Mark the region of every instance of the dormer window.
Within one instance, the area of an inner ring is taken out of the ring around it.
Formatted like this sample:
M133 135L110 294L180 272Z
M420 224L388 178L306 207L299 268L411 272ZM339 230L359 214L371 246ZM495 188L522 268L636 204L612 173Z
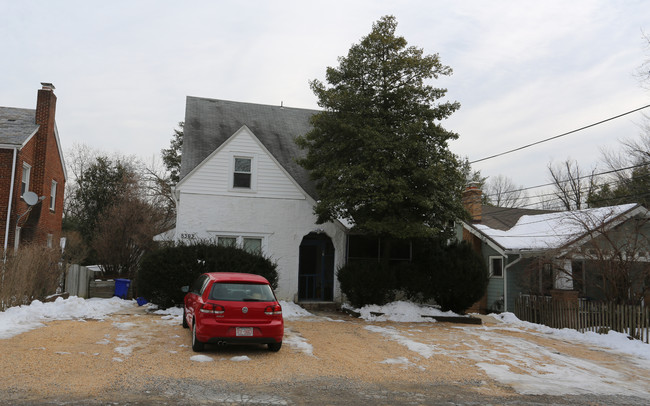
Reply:
M238 188L251 189L252 185L252 158L242 157L235 157L234 160L233 187L234 188Z

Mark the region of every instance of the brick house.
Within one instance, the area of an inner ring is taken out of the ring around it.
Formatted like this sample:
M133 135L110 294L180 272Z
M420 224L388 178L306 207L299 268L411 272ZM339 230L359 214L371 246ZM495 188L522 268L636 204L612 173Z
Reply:
M42 83L42 88L38 90L36 109L0 107L0 243L4 252L9 249L17 249L21 244L34 243L55 247L60 245L63 208L63 199L66 175L62 150L55 121L56 99L52 83ZM24 196L38 198L29 205Z

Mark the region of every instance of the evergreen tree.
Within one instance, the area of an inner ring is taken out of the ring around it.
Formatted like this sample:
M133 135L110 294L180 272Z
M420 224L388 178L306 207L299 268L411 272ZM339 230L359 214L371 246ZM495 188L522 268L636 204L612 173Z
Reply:
M184 122L179 122L178 127L180 128L174 129L174 133L170 142L170 147L166 149L162 149L161 152L162 159L165 166L170 173L169 179L172 184L176 184L179 180L181 161L181 153L184 131Z
M313 130L296 141L308 154L299 163L309 171L316 182L319 199L314 209L320 224L338 218L351 220L359 231L399 238L407 238L432 235L447 229L453 220L463 216L464 212L460 198L465 183L460 161L448 148L448 141L459 137L441 126L440 122L460 107L458 102L437 102L446 95L446 90L426 84L427 80L452 73L451 68L442 64L438 55L424 55L422 48L407 47L407 40L394 34L398 21L392 16L385 16L375 23L370 34L351 47L347 56L339 58L339 68L328 67L326 73L328 86L317 80L309 82L323 110L312 118Z

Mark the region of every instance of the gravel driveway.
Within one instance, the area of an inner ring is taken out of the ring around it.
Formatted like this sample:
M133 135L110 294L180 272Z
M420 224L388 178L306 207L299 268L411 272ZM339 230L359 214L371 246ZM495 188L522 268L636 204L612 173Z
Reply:
M0 404L102 404L121 405L168 404L261 404L265 405L414 404L648 404L650 400L650 366L629 356L561 341L533 331L525 331L487 320L483 326L467 326L445 323L414 323L368 322L338 313L320 313L312 317L287 320L284 346L279 353L268 352L263 346L209 347L199 356L190 349L190 332L181 327L178 318L152 314L136 307L103 320L58 321L0 342Z

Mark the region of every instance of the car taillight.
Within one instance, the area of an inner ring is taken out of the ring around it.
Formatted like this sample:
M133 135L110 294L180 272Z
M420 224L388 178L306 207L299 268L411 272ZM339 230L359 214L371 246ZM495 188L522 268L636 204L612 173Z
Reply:
M272 306L267 306L265 309L264 313L267 315L280 315L282 314L282 310L280 304Z
M223 306L210 303L204 303L200 309L200 312L203 313L214 314L219 315L224 314L225 310Z

